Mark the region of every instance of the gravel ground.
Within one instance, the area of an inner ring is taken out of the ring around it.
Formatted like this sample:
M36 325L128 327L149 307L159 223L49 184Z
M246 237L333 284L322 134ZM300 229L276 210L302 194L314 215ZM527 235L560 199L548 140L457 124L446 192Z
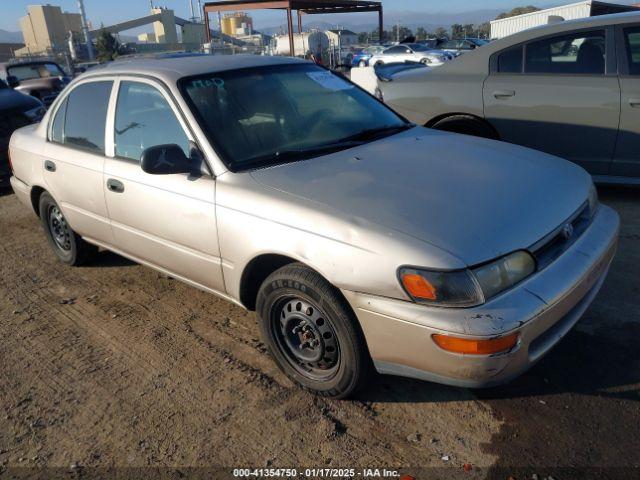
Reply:
M601 200L619 210L623 223L619 253L601 293L576 328L535 368L507 386L477 392L398 378L377 376L355 401L335 401L316 398L295 388L274 366L261 341L253 314L105 251L89 267L69 268L54 260L36 217L7 192L0 200L0 477L114 477L231 477L233 468L386 468L422 478L628 478L640 476L640 212L638 190L610 189L601 191Z

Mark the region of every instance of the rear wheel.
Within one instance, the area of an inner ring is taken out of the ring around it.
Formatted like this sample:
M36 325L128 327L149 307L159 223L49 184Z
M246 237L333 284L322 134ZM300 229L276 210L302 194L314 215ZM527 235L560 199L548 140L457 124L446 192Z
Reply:
M485 122L477 118L467 115L455 115L441 120L435 123L432 128L439 130L485 138L497 140L498 136L493 128Z
M367 62L364 60L360 60L359 63L359 67L363 68L367 66Z
M45 192L40 196L39 203L39 208L40 218L48 240L56 256L64 263L75 266L86 263L98 250L98 248L86 242L72 230L58 205L49 193Z
M257 305L261 333L278 365L287 376L307 390L322 396L344 398L350 395L363 385L370 369L370 361L362 333L349 307L336 289L317 273L301 264L290 264L276 271L265 280L258 294Z

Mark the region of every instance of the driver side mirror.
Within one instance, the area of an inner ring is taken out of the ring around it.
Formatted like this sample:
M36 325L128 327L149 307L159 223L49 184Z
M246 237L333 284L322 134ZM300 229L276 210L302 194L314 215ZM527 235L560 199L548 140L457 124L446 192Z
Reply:
M195 165L194 160L186 156L181 147L175 144L170 144L166 145L159 145L147 148L142 152L141 159L141 167L144 172L155 175L163 175L187 173L190 174L199 173L200 167Z
M6 79L7 85L11 88L15 88L20 85L20 81L19 80L16 76L10 75L6 77Z

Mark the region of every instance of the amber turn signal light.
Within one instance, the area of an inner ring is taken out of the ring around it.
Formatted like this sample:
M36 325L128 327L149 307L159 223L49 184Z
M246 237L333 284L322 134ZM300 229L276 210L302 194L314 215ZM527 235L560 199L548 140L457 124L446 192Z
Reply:
M505 352L510 350L515 347L518 341L519 335L516 333L502 337L487 339L470 339L438 334L432 335L434 342L441 348L447 351L460 354L481 355L487 355Z
M432 300L436 300L436 288L422 276L417 274L404 274L402 277L402 282L409 294L415 298Z

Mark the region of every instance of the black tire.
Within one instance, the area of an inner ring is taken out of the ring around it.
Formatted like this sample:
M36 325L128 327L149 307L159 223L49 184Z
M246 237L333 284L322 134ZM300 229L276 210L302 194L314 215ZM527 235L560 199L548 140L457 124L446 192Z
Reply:
M295 263L281 268L272 274L263 282L257 297L257 310L261 334L277 364L288 377L308 391L321 396L336 398L346 398L363 386L371 369L371 362L362 332L350 308L337 289L316 272L301 264Z
M43 192L40 197L39 202L39 211L42 224L49 243L57 257L64 263L74 266L78 266L84 264L98 251L97 247L88 243L72 230L64 217L60 208L51 195L47 192Z
M485 122L474 117L466 115L455 115L441 120L434 124L432 128L439 130L456 133L497 140L498 136L493 128Z

